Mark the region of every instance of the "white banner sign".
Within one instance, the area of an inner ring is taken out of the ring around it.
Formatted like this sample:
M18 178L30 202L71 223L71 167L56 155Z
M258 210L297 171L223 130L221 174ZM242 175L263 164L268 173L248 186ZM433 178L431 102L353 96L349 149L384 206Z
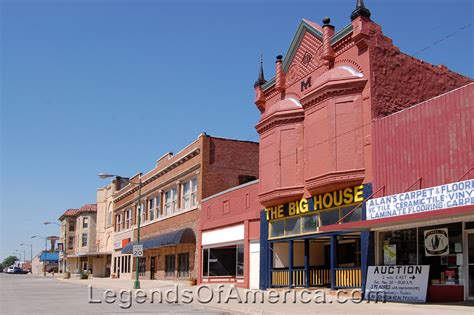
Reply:
M400 302L421 303L426 302L427 289L429 272L429 265L413 265L411 266L369 266L368 269L365 293L365 298L369 300L388 301Z
M437 210L463 206L474 205L474 179L468 180L409 192L372 199L369 199L366 206L367 220L378 219Z

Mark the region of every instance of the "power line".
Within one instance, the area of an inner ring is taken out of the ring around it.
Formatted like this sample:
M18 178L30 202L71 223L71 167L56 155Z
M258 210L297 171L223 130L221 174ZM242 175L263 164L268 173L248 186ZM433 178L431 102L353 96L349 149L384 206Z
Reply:
M472 26L472 23L468 23L470 24L467 24L453 32L434 42L422 49L414 53L412 56L413 57L431 48L436 45L453 36L457 34L463 30L468 28Z

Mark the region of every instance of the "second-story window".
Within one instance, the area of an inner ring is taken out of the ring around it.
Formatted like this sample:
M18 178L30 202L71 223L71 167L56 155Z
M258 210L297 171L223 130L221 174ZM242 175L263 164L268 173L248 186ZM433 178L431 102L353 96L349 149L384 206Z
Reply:
M140 212L142 217L140 218L142 218L142 222L146 222L146 208L145 208L143 203L141 203L140 208Z
M68 239L68 244L67 248L70 250L72 250L74 247L74 236L69 236Z
M125 229L127 229L131 228L132 222L132 211L131 209L127 209L125 212Z
M185 182L182 185L182 202L181 204L183 209L189 209L195 207L197 204L197 178L195 177Z
M177 188L175 187L165 192L165 215L169 215L173 214L176 210L177 202Z
M88 219L88 217L84 217L83 220L82 227L84 228L88 228L89 217Z
M70 232L74 232L75 230L75 223L74 222L70 222L69 225L69 230Z
M149 221L154 220L155 206L155 200L154 198L150 198L148 201L148 205Z
M81 243L82 247L83 247L87 246L88 238L88 234L86 233L82 233L82 245Z
M118 232L120 231L122 226L121 226L122 224L121 219L121 215L119 214L120 215L116 215L116 218L115 231Z
M161 214L160 213L161 203L160 196L157 196L155 199L155 215L156 213L155 217L158 218L159 218Z

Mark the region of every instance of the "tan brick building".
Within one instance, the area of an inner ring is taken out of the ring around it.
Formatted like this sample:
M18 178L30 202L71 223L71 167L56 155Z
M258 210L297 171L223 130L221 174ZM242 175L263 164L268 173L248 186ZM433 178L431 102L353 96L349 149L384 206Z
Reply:
M97 208L96 204L87 204L77 209L67 209L59 219L61 221L60 232L60 243L65 244L66 252L66 256L61 258L60 263L65 270L75 273L79 273L83 271L93 272L93 258L97 256L96 235L96 220Z
M115 178L109 185L97 189L97 212L96 235L96 245L98 254L93 261L93 276L98 277L110 277L111 273L111 264L114 245L113 206L114 194L128 183L128 180L123 178Z
M213 137L203 133L194 141L176 154L168 153L158 159L154 168L145 174L132 177L129 184L115 194L114 205L114 252L112 260L112 277L133 278L135 270L135 263L131 257L133 244L136 244L137 234L138 183L142 181L141 196L141 243L144 247L144 257L140 259L140 277L144 279L197 279L197 262L196 241L201 199L258 177L258 143Z

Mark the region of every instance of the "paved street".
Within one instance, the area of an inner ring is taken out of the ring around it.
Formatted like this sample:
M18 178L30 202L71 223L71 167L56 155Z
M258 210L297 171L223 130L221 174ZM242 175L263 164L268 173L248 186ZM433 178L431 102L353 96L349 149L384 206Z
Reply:
M24 275L11 275L0 273L0 313L5 315L16 314L109 314L119 313L142 314L226 314L225 312L213 310L205 309L199 306L189 305L165 304L155 304L145 303L140 305L135 303L128 309L123 309L119 307L119 302L112 304L103 303L99 304L92 304L88 303L88 291L87 286L61 282L55 278L38 276ZM94 289L94 297L101 297L103 293L104 289Z
M117 313L144 314L246 314L329 314L333 315L346 314L356 314L360 315L375 314L394 315L407 314L431 315L437 312L441 312L445 315L474 314L474 304L431 304L365 303L356 304L349 302L340 304L335 301L334 296L329 298L328 303L320 304L303 304L299 302L293 303L290 297L287 303L283 304L259 303L240 304L233 300L227 304L212 302L206 305L197 303L184 305L164 303L150 303L150 298L144 304L138 304L134 298L129 309L120 308L120 304L126 305L127 295L121 302L117 299L116 303L106 304L103 296L105 289L110 289L117 293L122 289L130 289L131 280L120 280L100 278L85 280L72 279L65 280L49 276L48 277L27 275L9 275L0 273L0 314L113 314ZM169 283L144 279L142 286L146 293L153 288L163 290L173 288ZM88 284L93 287L92 301L102 299L102 303L90 304ZM184 287L179 290L198 288L197 287ZM239 289L241 296L245 296L244 290Z

